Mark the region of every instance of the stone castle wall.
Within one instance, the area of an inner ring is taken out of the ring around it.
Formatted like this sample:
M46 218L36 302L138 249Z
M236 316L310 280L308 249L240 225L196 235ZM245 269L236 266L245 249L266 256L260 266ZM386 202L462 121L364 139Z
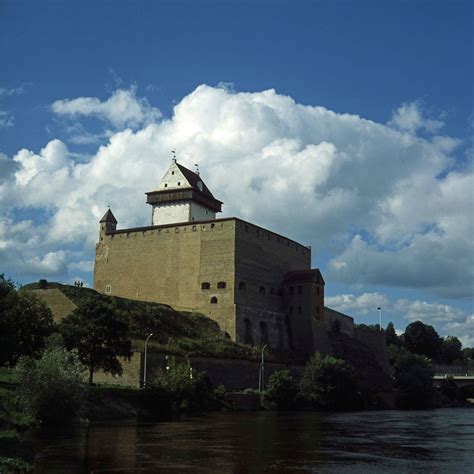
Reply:
M234 276L235 220L220 220L212 222L120 230L107 234L101 234L96 250L96 261L94 275L94 287L97 291L127 298L164 303L180 309L197 310L217 321L222 329L235 338L235 311L233 298ZM206 281L211 288L203 290L201 285ZM217 288L219 282L225 282L225 288ZM212 297L217 299L217 304L211 304Z
M310 249L282 236L235 218L111 231L106 232L103 226L96 249L96 261L94 275L94 287L97 291L127 298L159 302L180 309L199 311L213 319L236 341L245 342L245 318L251 322L254 342L259 343L263 337L260 328L265 324L269 346L288 348L286 331L283 300L280 291L285 273L292 270L310 268L311 260Z

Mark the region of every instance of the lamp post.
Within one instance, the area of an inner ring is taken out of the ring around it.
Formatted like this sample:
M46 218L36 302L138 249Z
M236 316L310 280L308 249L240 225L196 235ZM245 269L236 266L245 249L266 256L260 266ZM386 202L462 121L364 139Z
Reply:
M266 344L262 347L261 354L261 362L259 376L259 392L262 392L264 389L264 351L267 346Z
M147 387L146 386L147 366L147 347L149 339L153 336L153 333L150 333L146 339L145 341L144 350L144 364L143 383L143 388Z
M382 309L383 308L379 307L377 309L379 313L379 329L381 332L382 328Z

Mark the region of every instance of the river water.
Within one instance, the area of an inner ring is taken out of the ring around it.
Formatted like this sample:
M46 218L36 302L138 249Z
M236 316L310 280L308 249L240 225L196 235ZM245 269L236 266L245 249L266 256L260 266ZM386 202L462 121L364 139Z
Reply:
M105 424L95 424L71 432L37 433L34 439L37 451L35 473L113 473L157 472L170 473L223 473L295 472L302 473L474 473L474 408L418 411L388 411L345 413L288 412L214 413L178 421L153 423L117 422Z

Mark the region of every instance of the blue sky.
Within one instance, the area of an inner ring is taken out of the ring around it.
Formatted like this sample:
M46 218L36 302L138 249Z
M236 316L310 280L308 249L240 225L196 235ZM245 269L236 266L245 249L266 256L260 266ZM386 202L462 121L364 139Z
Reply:
M323 268L332 305L368 323L376 319L376 305L383 304L399 329L413 319L423 319L443 333L454 333L473 343L472 272L473 260L472 231L472 151L473 95L472 6L470 1L407 1L105 2L0 2L0 56L3 65L0 77L0 195L0 270L25 283L42 276L67 282L79 277L90 282L96 217L110 200L121 225L148 225L149 215L142 195L160 177L170 157L164 154L169 138L182 154L183 161L197 159L217 196L223 196L228 211L313 245L313 265ZM276 212L250 190L239 204L224 172L226 166L256 176L248 181L249 190L258 180L267 195L278 188L274 201L293 205ZM310 172L320 177L304 185L315 190L315 196L303 190L290 199L280 187L301 183ZM276 159L266 170L273 181L259 175L258 160L275 154ZM238 153L229 137L232 131L250 139ZM93 190L81 177L87 171L96 179ZM302 106L315 107L313 125ZM305 213L300 220L292 215L301 202ZM188 135L199 125L200 142ZM100 162L118 160L110 170ZM10 250L21 234L20 250ZM218 128L217 116L230 128ZM331 195L334 209L323 199ZM261 93L274 88L275 95ZM25 233L37 236L26 240Z

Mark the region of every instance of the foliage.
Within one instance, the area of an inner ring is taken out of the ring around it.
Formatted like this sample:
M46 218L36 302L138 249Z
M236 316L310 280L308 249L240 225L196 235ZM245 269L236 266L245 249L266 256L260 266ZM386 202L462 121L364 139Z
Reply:
M386 341L387 346L392 345L399 345L400 342L395 330L394 326L392 322L389 322L385 331Z
M460 340L456 337L452 336L447 336L442 340L441 355L441 362L448 364L452 364L456 362L462 362L463 358L462 344Z
M212 401L212 391L210 383L206 373L194 370L189 362L177 362L175 358L171 357L167 363L167 368L158 370L146 389L152 393L157 393L162 398L168 398L177 409L201 409L209 407Z
M0 365L14 365L21 356L37 356L44 347L44 339L53 331L53 320L51 312L43 303L36 298L34 294L17 292L13 283L2 274L0 278Z
M404 349L398 349L398 351L392 351L394 374L394 385L396 397L396 403L399 408L408 409L412 409L425 408L431 405L433 394L433 373L431 367L430 362L426 357L411 353Z
M78 415L83 405L85 394L85 386L83 380L83 368L76 354L69 352L58 344L52 343L46 347L42 357L38 360L26 357L20 359L15 369L15 374L17 382L17 402L23 413L27 414L45 423L63 423L71 421Z
M265 396L267 401L278 409L282 409L283 410L292 408L294 406L298 390L297 385L289 370L280 370L282 371L277 371L271 374L268 381Z
M459 392L457 385L452 376L449 376L441 381L440 384L439 388L441 393L448 398L452 400L454 400L458 398Z
M470 361L474 361L474 348L464 348L462 351L464 361L468 362Z
M93 375L95 371L101 369L108 373L121 375L122 368L118 357L131 358L131 342L128 336L129 325L127 316L117 310L104 297L87 300L62 321L60 329L68 349L75 349L81 362L89 368L89 384L93 384Z
M407 326L404 335L404 345L406 349L412 353L428 357L432 359L440 355L442 347L442 340L432 326L427 325L420 321L415 321Z
M300 385L300 395L314 407L324 409L347 409L354 406L356 398L356 372L348 363L340 359L326 356L316 353L307 364L304 370Z

